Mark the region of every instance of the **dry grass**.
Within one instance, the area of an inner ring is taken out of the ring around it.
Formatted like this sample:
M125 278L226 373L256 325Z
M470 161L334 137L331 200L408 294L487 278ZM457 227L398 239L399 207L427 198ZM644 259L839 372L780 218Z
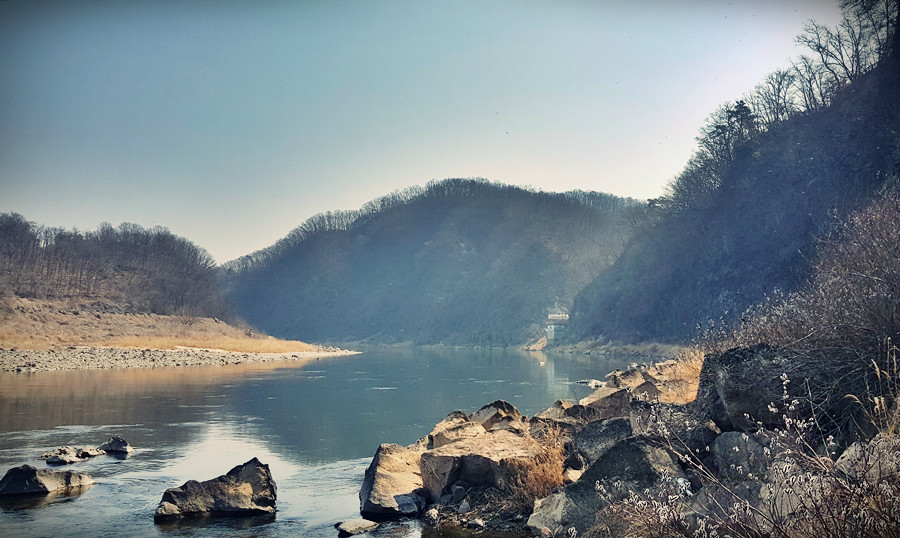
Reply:
M702 349L695 347L691 347L680 350L674 360L665 362L650 368L649 373L655 377L663 381L659 386L661 391L658 397L661 402L668 403L685 404L696 399L700 381L700 375L705 355Z
M507 507L522 513L530 513L533 509L535 500L546 497L556 488L562 485L564 481L563 476L565 456L562 438L559 430L549 430L537 439L544 449L536 458L514 460L510 462L510 467L515 477L515 481L509 489L509 494L505 501Z
M149 349L174 349L180 347L212 349L250 353L273 353L319 351L321 347L298 341L281 340L264 335L255 334L248 329L231 325L217 319L185 316L171 316L110 312L111 306L102 304L87 305L73 301L45 301L6 296L0 304L0 347L39 350L45 350L70 346L127 347Z

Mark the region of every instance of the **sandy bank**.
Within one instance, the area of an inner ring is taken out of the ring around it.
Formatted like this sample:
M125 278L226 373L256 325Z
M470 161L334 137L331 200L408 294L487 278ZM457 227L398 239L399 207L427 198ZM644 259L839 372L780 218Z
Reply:
M171 350L163 350L128 348L74 346L69 348L43 351L16 349L0 349L0 372L28 372L130 368L144 368L221 365L251 363L296 361L305 362L312 359L356 354L357 352L331 348L326 348L320 351L273 353L244 353L210 349L182 348Z

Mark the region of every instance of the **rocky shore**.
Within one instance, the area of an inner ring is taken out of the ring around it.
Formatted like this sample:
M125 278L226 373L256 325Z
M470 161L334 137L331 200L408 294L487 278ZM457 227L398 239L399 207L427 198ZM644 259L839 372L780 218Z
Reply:
M823 536L828 529L839 529L835 535L886 536L900 531L900 440L891 429L866 436L862 432L840 439L817 427L813 416L806 416L796 398L804 385L782 373L790 367L790 354L764 345L708 356L696 378L684 378L685 368L674 361L610 373L593 394L578 401L561 401L532 417L524 417L508 402L496 401L471 414L454 410L424 438L408 447L385 443L377 449L360 491L360 514L373 521L418 517L427 528L456 528L458 533L489 531L549 537L576 536Z
M206 366L251 363L295 361L305 361L321 358L354 354L357 352L333 348L324 348L320 351L273 353L244 353L210 349L188 348L178 348L171 350L101 347L73 346L65 348L41 351L18 349L0 349L0 372L32 372L129 368L145 368L191 366Z

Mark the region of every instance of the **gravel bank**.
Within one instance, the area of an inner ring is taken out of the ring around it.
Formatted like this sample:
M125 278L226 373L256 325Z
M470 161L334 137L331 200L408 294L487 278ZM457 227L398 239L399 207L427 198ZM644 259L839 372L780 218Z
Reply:
M15 349L0 349L0 372L28 372L130 368L146 368L215 365L286 361L305 361L311 359L355 354L356 352L331 348L327 348L321 351L277 353L244 353L219 350L188 348L180 348L172 350L161 350L126 348L88 347L71 347L66 349L58 350L39 351Z

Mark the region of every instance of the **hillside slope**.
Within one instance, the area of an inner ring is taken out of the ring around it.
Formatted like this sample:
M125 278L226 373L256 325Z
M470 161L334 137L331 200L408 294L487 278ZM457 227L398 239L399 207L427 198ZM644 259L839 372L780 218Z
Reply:
M577 296L572 313L573 330L581 339L601 338L625 341L673 341L691 339L710 323L735 322L747 307L764 299L772 290L795 291L807 277L817 239L839 220L868 200L900 169L900 103L897 62L888 62L855 81L835 97L832 106L781 122L739 148L720 185L705 204L682 211L665 214L656 225L636 235L616 262Z
M597 193L548 194L477 180L451 179L376 199L358 212L328 213L310 219L272 247L226 264L227 293L242 318L272 335L323 342L411 342L419 344L518 345L540 334L549 309L569 306L574 295L615 259L619 248L632 229L623 216L635 202Z

